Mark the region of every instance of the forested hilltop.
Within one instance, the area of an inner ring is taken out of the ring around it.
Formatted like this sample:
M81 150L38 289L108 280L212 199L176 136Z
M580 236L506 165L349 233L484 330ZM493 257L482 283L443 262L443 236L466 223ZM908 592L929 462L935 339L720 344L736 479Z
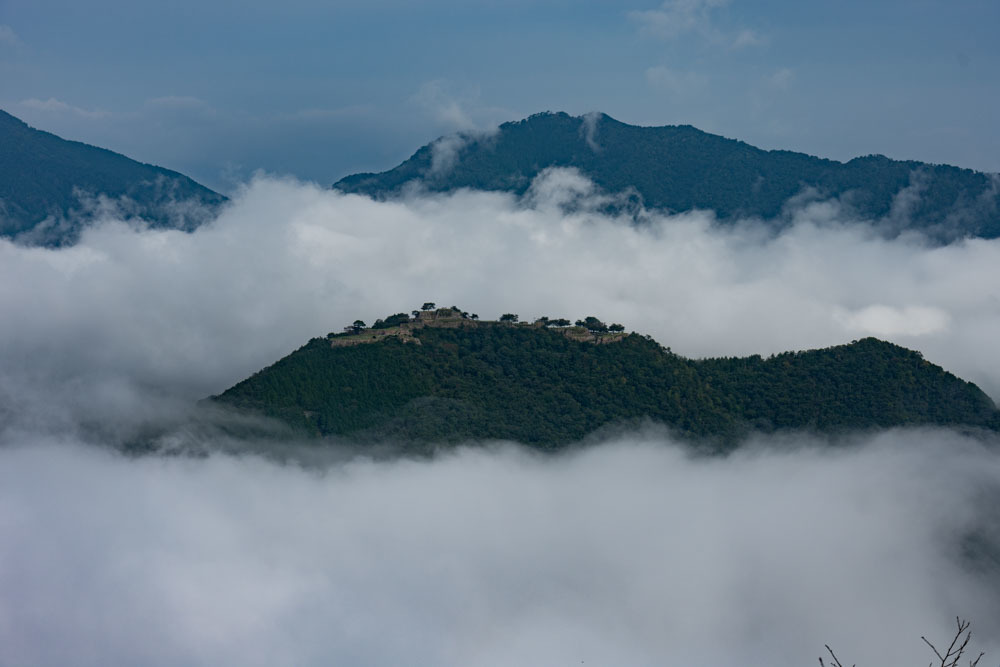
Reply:
M506 314L498 321L483 321L456 308L437 309L426 303L424 309L379 320L371 328L358 320L342 332L314 339L291 354L212 399L221 403L275 417L311 435L435 442L475 439L510 439L545 449L557 448L612 424L651 421L668 425L684 435L727 446L753 430L813 429L824 432L909 425L958 425L1000 430L1000 410L979 388L924 360L919 353L871 338L836 347L764 357L692 360L676 355L647 336L621 331L620 325L607 325L591 315L572 326L568 320L543 318L533 323L519 323L516 314Z
M333 186L341 191L381 198L396 196L413 183L435 193L467 188L525 194L534 178L549 167L575 167L606 192L632 194L610 208L637 205L676 213L698 209L713 210L723 222L746 217L762 218L780 227L784 209L792 197L837 198L852 216L875 222L889 237L906 229L920 229L934 239L945 242L968 236L991 238L1000 237L1000 181L996 176L950 166L893 160L877 154L857 158L845 163L784 150L765 150L688 126L641 127L624 124L602 113L575 118L564 113L540 113L518 122L503 123L495 134L446 137L420 148L411 158L387 172L348 175Z
M79 142L65 140L53 134L32 128L0 109L0 237L12 238L27 244L58 246L74 243L83 227L100 212L98 198L103 197L114 203L124 215L138 217L157 226L191 230L211 218L226 198L177 172L136 161L114 152Z

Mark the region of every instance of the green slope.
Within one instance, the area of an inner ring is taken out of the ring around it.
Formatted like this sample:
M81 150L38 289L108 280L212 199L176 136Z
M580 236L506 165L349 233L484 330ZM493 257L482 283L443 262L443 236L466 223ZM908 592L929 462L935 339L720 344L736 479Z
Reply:
M995 176L954 167L868 156L842 163L788 151L767 151L687 126L641 127L627 125L603 114L575 118L563 113L545 113L502 125L494 136L465 138L450 169L432 170L435 143L423 147L401 165L380 174L355 174L334 184L339 190L382 198L397 195L407 183L416 182L433 192L469 188L525 194L533 179L547 167L575 167L609 193L633 192L646 207L675 212L704 209L715 211L723 221L749 216L771 220L778 224L788 199L808 191L819 197L839 197L857 216L878 221L890 235L912 226L945 241L965 236L1000 237L1000 183ZM893 201L908 187L894 210Z
M981 390L924 360L919 353L871 338L836 347L764 358L690 360L674 354L649 338L634 333L608 345L580 342L550 328L469 321L452 328L414 328L410 342L391 336L369 344L336 347L339 337L315 340L214 398L222 403L276 417L308 433L428 441L504 438L550 449L577 440L605 426L649 420L666 424L687 435L730 442L752 430L811 429L830 431L923 424L1000 428L1000 411Z
M66 141L55 135L32 128L8 113L0 111L0 236L17 239L28 244L62 245L74 242L81 228L92 216L80 199L100 195L121 201L125 213L140 217L156 225L190 230L212 217L225 198L179 173L159 167L138 162L108 150L73 141Z

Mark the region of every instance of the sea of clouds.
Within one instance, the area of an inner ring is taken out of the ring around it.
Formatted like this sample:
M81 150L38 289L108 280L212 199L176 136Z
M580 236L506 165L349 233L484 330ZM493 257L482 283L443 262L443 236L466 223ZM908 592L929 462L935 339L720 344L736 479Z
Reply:
M752 222L720 227L709 213L610 218L590 184L572 171L544 173L525 200L498 193L419 194L385 203L264 175L247 184L215 221L192 233L148 229L110 214L75 246L54 250L0 242L0 657L0 664L432 664L499 665L806 664L827 644L858 665L914 665L930 656L919 635L944 642L959 614L974 621L975 643L1000 656L999 463L995 441L945 430L895 430L836 442L806 434L758 439L725 460L698 458L663 430L627 431L558 457L539 457L510 444L462 447L432 459L374 460L353 456L298 456L299 464L248 452L303 446L279 442L235 444L208 428L196 400L221 391L316 336L434 301L493 318L504 312L620 322L687 356L763 354L830 345L872 335L922 351L926 357L1000 398L1000 280L1000 241L970 240L939 247L913 234L889 240L849 217L835 202L811 202L790 211L780 234ZM124 456L109 446L145 430L216 453L205 456Z

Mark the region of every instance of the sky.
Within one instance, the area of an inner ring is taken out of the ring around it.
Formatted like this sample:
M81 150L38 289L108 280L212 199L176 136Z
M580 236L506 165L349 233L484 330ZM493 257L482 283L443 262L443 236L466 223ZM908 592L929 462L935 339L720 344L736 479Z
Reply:
M6 0L0 4L0 107L37 127L178 170L228 194L257 170L328 184L349 173L389 169L435 137L458 130L484 129L540 111L605 112L624 122L646 125L687 124L763 147L796 150L841 160L872 153L1000 172L1000 133L992 114L1000 105L1000 88L995 83L1000 51L994 32L1000 21L1000 6L987 0L805 3L787 1L687 0L616 2L597 0L366 2L187 0L159 3L118 0Z

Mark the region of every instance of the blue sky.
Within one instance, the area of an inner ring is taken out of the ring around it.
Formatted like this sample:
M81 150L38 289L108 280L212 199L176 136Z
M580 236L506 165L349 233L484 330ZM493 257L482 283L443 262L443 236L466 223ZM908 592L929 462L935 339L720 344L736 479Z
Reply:
M175 0L171 3L115 0L5 0L0 5L0 106L35 126L185 172L212 187L228 190L257 169L328 183L352 171L388 169L440 134L460 129L483 128L544 110L603 111L625 122L650 125L685 123L767 148L786 148L843 160L870 152L1000 172L1000 130L997 126L1000 2L924 0L820 3L773 0L564 1L372 0L365 2Z

